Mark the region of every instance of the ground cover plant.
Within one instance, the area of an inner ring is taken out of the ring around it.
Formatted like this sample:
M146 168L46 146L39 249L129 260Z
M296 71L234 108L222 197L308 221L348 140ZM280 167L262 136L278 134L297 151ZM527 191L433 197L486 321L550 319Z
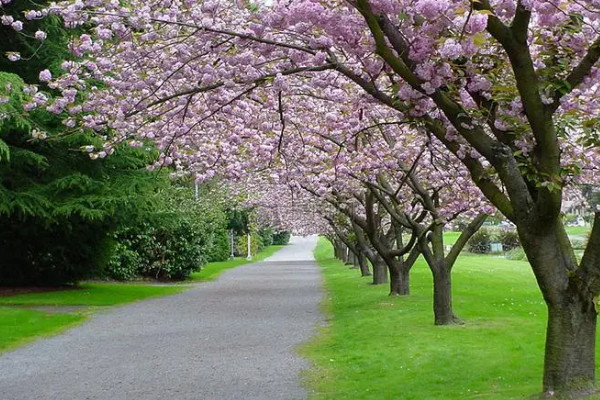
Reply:
M329 323L320 335L300 351L316 364L306 378L307 385L314 390L313 399L432 399L441 400L472 399L503 400L538 398L544 341L543 328L546 322L546 310L531 270L526 262L485 255L464 255L458 260L455 272L455 307L466 323L462 325L436 327L431 324L431 276L424 262L419 259L411 273L411 297L387 297L386 287L369 285L369 281L334 258L331 244L321 237L314 253L324 275L327 294L324 300Z

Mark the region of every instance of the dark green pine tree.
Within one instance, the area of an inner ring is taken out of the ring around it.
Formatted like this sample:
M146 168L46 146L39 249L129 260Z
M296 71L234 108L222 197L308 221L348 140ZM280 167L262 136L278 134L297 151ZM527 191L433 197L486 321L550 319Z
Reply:
M48 68L57 74L61 61L69 57L67 50L68 33L56 18L47 18L39 21L27 22L22 34L0 24L0 99L8 97L9 101L0 105L0 148L0 285L52 285L76 282L81 279L98 275L110 254L113 231L128 220L135 219L151 206L152 193L159 186L167 184L165 178L146 171L145 166L157 155L153 148L119 148L112 156L99 160L92 160L80 150L81 146L102 144L91 132L66 133L61 117L41 109L28 114L24 113L22 89L26 84L36 84L51 97L53 91L38 82L39 71ZM11 2L3 10L22 20L23 10L32 7L33 2ZM5 56L6 51L20 51L23 60L11 63ZM48 33L48 37L43 43L31 37L38 28ZM48 139L36 140L31 134L35 130L46 132Z

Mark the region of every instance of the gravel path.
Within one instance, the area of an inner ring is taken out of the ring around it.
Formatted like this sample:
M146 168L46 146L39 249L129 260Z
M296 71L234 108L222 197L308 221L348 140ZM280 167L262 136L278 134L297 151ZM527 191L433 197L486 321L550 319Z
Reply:
M318 306L321 296L321 277L311 255L317 238L293 238L293 243L263 262L239 267L226 272L215 282L203 283L181 294L140 302L97 314L88 322L61 335L40 341L0 356L0 400L74 400L95 399L118 400L195 400L304 399L306 395L299 382L299 373L309 365L295 354L294 348L309 339L322 319Z

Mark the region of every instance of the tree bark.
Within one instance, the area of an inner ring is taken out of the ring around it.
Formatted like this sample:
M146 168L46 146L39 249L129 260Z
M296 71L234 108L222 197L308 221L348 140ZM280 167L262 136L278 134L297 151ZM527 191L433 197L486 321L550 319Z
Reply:
M348 264L350 265L352 269L358 269L359 267L358 259L356 253L354 249L349 248L348 254L349 254L347 265Z
M545 395L549 397L565 398L570 399L583 398L593 393L595 388L595 347L597 314L594 305L590 301L564 297L565 303L559 306L549 306L545 354L543 386Z
M400 270L400 275L401 279L400 281L401 285L400 290L401 295L410 295L410 267L403 265L403 266Z
M375 285L384 284L388 282L387 269L385 262L381 258L377 258L375 262L374 261L372 266L373 270L373 284Z
M542 231L533 229L529 226L518 225L523 246L545 299L548 311L543 382L544 395L549 398L572 399L585 398L595 391L595 347L597 314L590 281L581 275L582 267L577 268L575 258L570 252L571 248L564 243L566 235L561 223L557 223L555 228L549 228Z
M365 255L361 252L359 251L357 259L358 259L359 266L361 273L363 277L367 276L371 276L371 274Z
M452 305L452 296L451 271L442 264L432 268L433 282L433 299L434 297L433 305L435 325L449 325L463 323L453 312Z

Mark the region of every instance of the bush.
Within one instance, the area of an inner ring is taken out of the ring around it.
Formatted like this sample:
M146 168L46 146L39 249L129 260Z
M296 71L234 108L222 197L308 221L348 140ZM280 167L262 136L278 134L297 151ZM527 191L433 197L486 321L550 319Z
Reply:
M291 235L292 234L288 231L276 231L273 235L273 244L276 245L287 245L289 242Z
M526 261L526 256L523 249L520 247L516 247L506 253L505 256L507 259L512 260Z
M0 285L58 285L75 283L80 280L90 278L99 273L109 256L111 247L109 232L110 227L102 223L93 223L74 217L62 219L60 223L48 225L36 218L17 219L4 217L0 217Z
M492 236L489 230L485 229L481 229L471 237L467 244L468 251L473 253L482 254L486 254L491 252L491 248Z
M497 235L497 239L502 245L504 251L509 251L516 248L521 246L517 232L512 230L500 230Z
M228 259L230 255L230 239L228 231L222 229L216 232L210 245L206 256L207 262L224 261Z
M107 276L114 279L131 279L137 276L149 277L156 279L168 279L183 280L209 260L224 260L228 258L229 248L225 214L210 187L201 187L202 195L196 202L192 187L173 184L156 194L155 206L136 222L120 228L114 238L118 245L108 266Z
M260 251L269 246L273 244L273 232L272 228L268 227L264 227L260 229L258 233L259 237L259 246L258 251Z
M118 232L115 237L119 244L116 248L108 265L107 274L110 278L121 280L133 279L137 276L149 277L156 279L170 279L181 280L185 279L194 271L200 268L205 261L203 256L204 244L201 238L194 230L190 222L182 219L168 221L159 219L151 221L145 221L133 226L128 227Z
M110 259L104 272L105 276L111 279L123 281L127 280L131 280L137 277L142 260L140 255L135 251L128 237L121 237L122 241L117 242L114 248Z
M585 250L585 249L587 245L587 239L584 240L580 239L571 239L571 243L574 250Z
M243 235L236 238L236 255L243 257L247 257L247 236ZM259 251L260 240L260 236L256 233L251 233L251 252L252 256L256 255Z

